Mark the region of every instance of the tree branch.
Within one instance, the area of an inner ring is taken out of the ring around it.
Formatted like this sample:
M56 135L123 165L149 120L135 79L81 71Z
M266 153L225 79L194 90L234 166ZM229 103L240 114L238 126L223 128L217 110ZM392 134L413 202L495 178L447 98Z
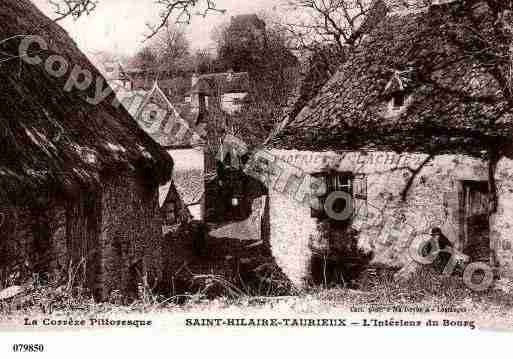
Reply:
M146 24L151 31L145 38L146 41L154 36L170 22L171 18L175 17L174 22L179 23L189 23L193 15L207 16L210 12L225 13L226 10L218 8L213 0L157 0L156 4L161 7L160 20L157 25ZM71 16L75 20L84 15L88 15L95 10L100 0L47 0L53 7L55 13L59 16L52 21L59 21ZM192 11L198 8L203 8L199 11L195 12Z
M426 165L434 158L434 154L429 154L427 158L415 169L409 169L412 173L404 189L402 190L401 195L401 199L402 201L406 201L408 193L414 182L417 176Z
M193 15L206 16L211 12L224 14L227 10L218 8L213 0L158 0L156 3L162 7L160 18L160 22L156 25L146 24L150 31L150 33L146 36L145 41L153 37L162 29L166 27L172 16L175 16L175 23L189 24ZM203 11L193 13L193 9L199 7L203 2Z
M54 8L54 12L59 16L52 21L56 22L71 16L75 20L79 18L84 14L88 15L95 10L98 3L98 1L92 0L47 0Z

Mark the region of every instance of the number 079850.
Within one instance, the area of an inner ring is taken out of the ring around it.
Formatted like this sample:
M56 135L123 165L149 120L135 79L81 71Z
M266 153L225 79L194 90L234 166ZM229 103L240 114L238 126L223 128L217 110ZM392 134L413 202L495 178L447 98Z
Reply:
M14 353L15 352L44 352L44 345L42 344L13 344L12 348Z

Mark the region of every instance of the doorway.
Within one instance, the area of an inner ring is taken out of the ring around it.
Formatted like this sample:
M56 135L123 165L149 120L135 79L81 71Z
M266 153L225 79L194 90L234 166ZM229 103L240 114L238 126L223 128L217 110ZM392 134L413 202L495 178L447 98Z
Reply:
M481 262L493 264L493 260L490 239L489 208L489 189L487 181L462 181L460 204L461 221L460 223L461 233L460 237L462 245L463 253L467 254L471 258L472 262Z

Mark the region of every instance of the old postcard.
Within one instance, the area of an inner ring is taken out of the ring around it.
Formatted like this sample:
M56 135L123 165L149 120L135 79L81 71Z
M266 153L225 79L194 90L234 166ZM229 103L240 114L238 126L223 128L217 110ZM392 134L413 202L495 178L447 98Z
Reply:
M143 335L153 335L157 345L167 345L166 336L188 336L194 343L211 343L222 333L247 336L273 333L269 343L293 334L299 337L294 343L308 343L313 335L352 338L365 344L378 335L425 333L450 338L479 338L474 334L513 330L513 62L513 5L512 1L475 0L0 0L0 344L9 357L22 353L66 355L51 342L55 335L67 335L79 341L74 348L92 354L99 343L121 334L128 354ZM461 355L463 348L446 344Z

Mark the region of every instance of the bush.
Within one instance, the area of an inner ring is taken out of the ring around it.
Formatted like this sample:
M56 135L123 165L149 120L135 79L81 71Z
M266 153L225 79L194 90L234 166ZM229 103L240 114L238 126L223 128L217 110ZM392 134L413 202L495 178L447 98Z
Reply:
M353 287L356 280L360 275L368 266L371 256L358 248L358 232L345 223L339 223L329 220L323 220L318 223L318 236L310 238L310 248L312 252L311 267L311 278L313 286L321 284L325 287L336 286Z

